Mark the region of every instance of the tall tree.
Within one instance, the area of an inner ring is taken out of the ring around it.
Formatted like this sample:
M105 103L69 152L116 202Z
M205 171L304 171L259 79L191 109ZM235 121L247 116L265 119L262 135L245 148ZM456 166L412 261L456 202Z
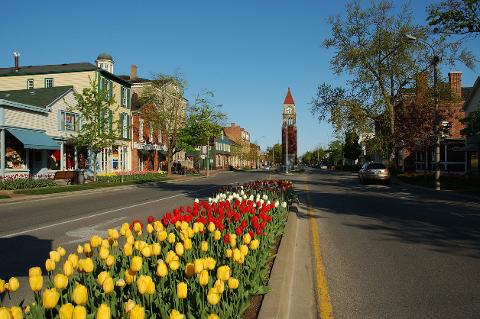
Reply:
M205 145L209 146L213 141L216 136L220 135L224 122L226 119L226 115L219 110L221 106L213 103L214 93L210 91L206 91L197 95L193 104L188 107L188 113L185 125L180 132L178 142L180 147L184 149L191 149L201 145Z
M345 134L345 142L343 150L344 156L347 159L352 160L356 160L360 157L362 150L362 149L358 141L359 141L359 136L354 131L350 131Z
M432 26L435 32L439 33L454 34L465 34L480 35L480 0L446 0L435 4L428 6L427 10L428 16L427 20L430 26Z
M141 108L140 116L150 123L155 131L160 131L164 132L166 137L165 144L167 151L166 157L168 174L171 174L172 168L173 156L182 149L178 147L178 140L180 132L185 123L186 107L186 100L184 96L186 86L186 82L179 74L174 75L157 75L150 85L145 87L141 93L139 100L145 106Z
M114 106L115 102L115 96L107 89L98 89L96 81L92 81L90 87L86 88L80 93L73 93L77 104L69 106L69 109L79 114L81 118L81 125L78 133L70 138L74 145L87 148L90 152L90 156L89 160L92 162L93 170L93 177L95 182L97 177L97 156L104 148L110 148L115 145L120 136L119 122L112 117L116 110Z
M267 147L267 157L269 162L273 165L280 164L282 159L281 158L282 154L281 149L281 144L279 144L277 143L270 147Z
M346 72L350 78L348 85L349 89L335 88L327 84L319 86L316 96L312 102L312 111L319 114L320 120L328 117L338 131L346 131L354 128L360 129L360 133L374 131L376 123L380 119L386 120L389 128L388 143L392 160L394 156L393 148L394 122L394 100L402 88L410 82L419 68L414 51L420 49L411 44L404 35L411 34L421 39L425 39L426 29L414 23L410 9L405 5L398 12L394 12L393 4L388 1L373 2L370 7L363 9L358 1L352 1L346 4L346 11L344 16L330 17L329 21L332 29L331 37L323 41L324 47L334 49L335 53L330 62L332 68L335 74L340 75Z

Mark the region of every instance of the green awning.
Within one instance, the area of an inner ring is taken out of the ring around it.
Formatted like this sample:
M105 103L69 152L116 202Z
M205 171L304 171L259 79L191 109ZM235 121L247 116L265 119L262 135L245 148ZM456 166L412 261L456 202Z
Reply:
M60 145L57 143L50 137L43 132L17 128L7 128L7 130L21 142L23 143L25 149L37 149L56 150L60 149Z

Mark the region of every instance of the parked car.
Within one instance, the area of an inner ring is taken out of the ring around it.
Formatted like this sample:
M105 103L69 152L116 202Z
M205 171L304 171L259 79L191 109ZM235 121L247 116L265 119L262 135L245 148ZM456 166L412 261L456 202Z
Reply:
M388 168L384 164L376 162L369 162L364 164L358 172L358 176L361 183L364 184L368 182L375 181L381 182L387 186L390 182L390 172Z
M263 167L263 169L268 171L271 170L271 166L267 165Z

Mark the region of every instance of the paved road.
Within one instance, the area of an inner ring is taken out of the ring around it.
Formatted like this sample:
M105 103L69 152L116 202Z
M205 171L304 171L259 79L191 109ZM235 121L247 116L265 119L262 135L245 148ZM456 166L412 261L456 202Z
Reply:
M320 246L334 318L480 318L480 204L429 191L419 191L403 186L360 185L353 174L314 171L301 178L297 178L296 185L300 192L300 201L306 204L305 183L308 183L320 240Z
M28 287L28 281L26 277L29 267L36 265L43 265L49 251L60 245L64 247L69 251L74 251L77 245L86 241L94 234L104 234L104 230L117 226L124 222L130 222L134 219L146 220L147 216L152 215L160 218L165 212L182 205L191 204L194 198L205 198L209 196L221 186L232 183L241 183L252 180L269 178L270 174L266 172L225 172L213 177L196 179L187 181L166 182L74 193L38 200L0 204L0 278L7 279L11 276L19 277L22 287ZM20 297L28 296L27 291L21 291Z

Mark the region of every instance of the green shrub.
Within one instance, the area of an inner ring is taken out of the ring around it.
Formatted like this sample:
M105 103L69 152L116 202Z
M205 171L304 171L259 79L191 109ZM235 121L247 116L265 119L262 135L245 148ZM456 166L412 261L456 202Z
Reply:
M162 172L150 172L152 173L132 174L127 174L123 175L123 181L126 182L128 181L143 182L155 181L160 179L166 176L166 173ZM97 182L102 183L118 183L122 182L122 175L110 175L108 176L97 176Z
M57 185L54 180L45 178L11 178L7 177L0 180L0 189L5 190L13 190L24 189L39 188L53 186Z

